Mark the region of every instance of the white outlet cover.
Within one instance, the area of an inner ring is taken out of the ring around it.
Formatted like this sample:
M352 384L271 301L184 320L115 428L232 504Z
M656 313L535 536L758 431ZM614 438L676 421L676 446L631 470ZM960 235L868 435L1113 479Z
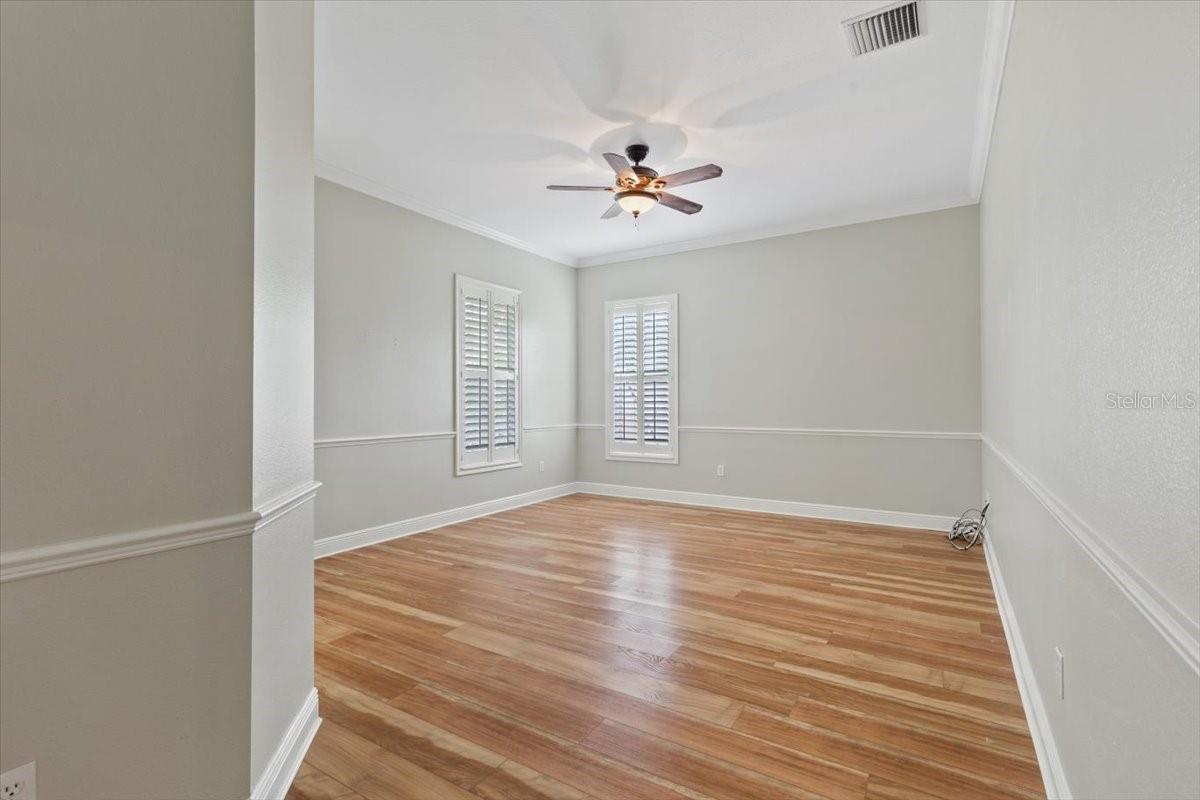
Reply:
M1056 663L1056 679L1057 683L1058 699L1062 700L1065 699L1065 691L1064 656L1061 647L1055 647Z
M36 800L36 762L30 762L0 774L0 800Z

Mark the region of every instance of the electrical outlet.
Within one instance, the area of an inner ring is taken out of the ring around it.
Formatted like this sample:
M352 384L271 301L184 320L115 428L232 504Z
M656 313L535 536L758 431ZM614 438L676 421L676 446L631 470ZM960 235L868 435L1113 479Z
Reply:
M36 762L30 762L6 772L0 775L0 800L36 800Z
M545 461L543 460L539 460L538 464L539 472L545 472Z
M725 464L718 464L716 467L716 475L719 477L725 477Z
M1056 682L1058 695L1058 699L1063 700L1065 697L1064 656L1061 647L1055 647L1056 665Z

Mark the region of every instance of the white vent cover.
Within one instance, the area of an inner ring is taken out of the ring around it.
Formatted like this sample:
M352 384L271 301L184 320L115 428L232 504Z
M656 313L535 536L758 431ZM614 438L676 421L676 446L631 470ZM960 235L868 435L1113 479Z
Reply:
M843 22L852 54L858 56L884 48L916 37L921 34L922 21L919 13L917 0L906 0Z

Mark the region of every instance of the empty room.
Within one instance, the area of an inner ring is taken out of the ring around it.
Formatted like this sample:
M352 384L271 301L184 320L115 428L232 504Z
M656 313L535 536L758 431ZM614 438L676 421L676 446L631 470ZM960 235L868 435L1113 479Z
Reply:
M0 800L1200 800L1200 0L809 0L804 2L253 0L0 0Z

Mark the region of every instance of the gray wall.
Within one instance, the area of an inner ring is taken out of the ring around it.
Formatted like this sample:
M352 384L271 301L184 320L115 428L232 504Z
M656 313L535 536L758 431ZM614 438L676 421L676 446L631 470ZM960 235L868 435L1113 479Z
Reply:
M1197 154L1200 143L1200 5L1193 3L1018 3L981 206L984 484L993 501L992 541L1070 787L1077 798L1200 796L1200 678L1150 620L1174 630L1183 648L1194 647L1200 607L1199 419L1196 411L1109 409L1107 393L1200 392L1197 309L1200 305ZM1054 649L1065 652L1065 699L1057 699ZM1099 565L1106 560L1130 596Z
M316 448L316 474L322 485L317 505L317 539L575 480L575 433L572 427L541 428L548 425L571 425L575 420L575 270L478 236L324 180L317 180L316 439L442 433L442 438ZM454 276L456 272L522 290L523 444L523 467L455 478L453 439L443 435L454 430Z
M310 489L313 479L314 270L313 111L313 6L310 0L258 0L255 4L255 154L253 498L256 509L266 512L282 498ZM313 547L314 505L310 500L275 518L255 532L253 552L253 588L251 728L251 779L256 783L313 687Z
M254 131L254 39L252 7L245 3L6 3L0 4L0 320L0 548L10 557L28 548L248 512L251 506L251 432ZM37 759L39 798L236 797L249 789L250 536L4 582L0 593L0 770Z
M840 436L686 430L691 426L977 433L979 429L978 208L972 206L581 270L578 279L579 420L586 425L600 426L604 412L604 301L670 293L679 293L680 464L672 465L606 461L602 428L592 427L580 431L578 480L927 514L953 514L976 501L979 483L979 441L969 438L896 438L879 435ZM715 477L717 463L725 464L726 478Z

